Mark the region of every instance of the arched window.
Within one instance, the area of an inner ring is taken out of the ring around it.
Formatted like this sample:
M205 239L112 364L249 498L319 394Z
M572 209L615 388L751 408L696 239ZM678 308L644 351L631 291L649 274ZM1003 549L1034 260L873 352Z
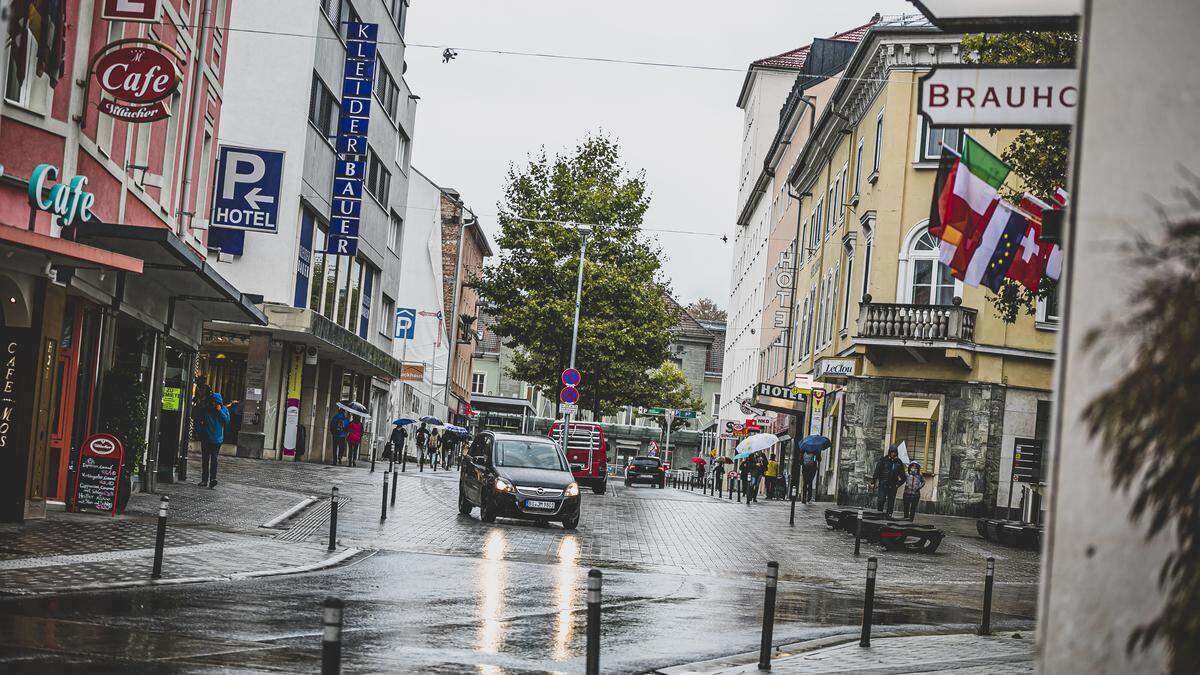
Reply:
M934 304L941 305L948 305L952 303L956 288L955 280L951 274L949 267L939 260L939 240L930 234L926 228L914 240L909 251L909 302L913 304L926 305Z

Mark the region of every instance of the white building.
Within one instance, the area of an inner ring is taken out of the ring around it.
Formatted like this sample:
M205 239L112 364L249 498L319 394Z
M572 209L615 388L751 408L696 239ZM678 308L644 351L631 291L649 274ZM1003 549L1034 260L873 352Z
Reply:
M443 314L445 304L443 279L442 228L440 214L441 188L414 167L409 180L405 224L401 245L402 253L400 287L396 305L399 318L397 322L396 339L392 347L392 355L406 365L404 377L392 385L392 408L411 417L426 415L447 419L446 392L450 343Z
M211 229L209 262L243 292L261 295L270 324L262 331L235 324L209 324L200 370L230 391L245 392L238 454L285 458L296 444L306 460L330 458L327 424L338 400L355 399L370 407L375 421L390 421L389 383L400 375L399 361L392 356L395 308L400 286L400 251L408 189L409 159L416 105L403 78L407 0L257 0L232 4L220 138L205 139L206 153L221 144L285 152L277 234ZM347 56L346 22L366 22L378 25L358 248L355 256L326 254L334 179L335 149ZM389 425L368 423L363 453L391 430Z

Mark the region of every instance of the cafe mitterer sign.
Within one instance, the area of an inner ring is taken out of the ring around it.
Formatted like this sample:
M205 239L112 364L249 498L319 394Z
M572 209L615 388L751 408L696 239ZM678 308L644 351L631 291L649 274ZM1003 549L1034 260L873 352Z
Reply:
M100 89L111 98L101 97L98 107L101 112L127 122L140 123L157 121L170 117L170 110L164 101L178 90L182 77L178 64L182 59L176 51L163 43L141 38L128 38L109 43L93 56L90 71Z

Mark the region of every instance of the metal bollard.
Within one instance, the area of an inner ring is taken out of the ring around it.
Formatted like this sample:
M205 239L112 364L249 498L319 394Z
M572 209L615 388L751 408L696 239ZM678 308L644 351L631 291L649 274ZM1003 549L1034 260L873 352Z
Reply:
M392 482L391 493L390 506L393 507L395 506L398 481L398 478L392 475Z
M860 556L860 548L863 517L863 510L859 508L857 516L857 521L855 535L855 547L854 556Z
M598 675L600 671L599 666L601 622L601 599L602 573L595 568L588 571L587 588L587 622L586 645L586 675Z
M860 644L861 647L869 647L873 615L873 605L877 568L877 558L871 556L868 560L866 586Z
M331 488L330 514L330 522L328 546L327 550L332 553L336 547L337 522L338 506L338 489L336 486Z
M401 472L406 472L407 457L406 448L402 445L400 450L401 456L400 462L401 468Z
M981 624L978 631L978 635L983 636L991 635L991 631L990 624L992 603L995 562L994 557L988 557L986 561L985 584L984 591L983 610Z
M388 500L388 490L389 474L385 471L383 478L383 484L381 510L381 522L385 521L387 516Z
M370 466L370 473L374 473L375 469L376 459L376 453L373 445L372 447L371 454L370 461L371 459Z
M167 517L169 505L169 496L164 495L161 499L158 517L155 550L151 579L157 579L161 578L167 521Z
M763 621L758 670L771 670L771 654L778 576L778 563L772 560L768 565L768 573L766 585L763 615Z
M344 603L339 599L332 597L327 597L324 602L322 652L322 664L321 671L322 675L336 675L340 674L341 648L341 638L343 623L343 615Z
M792 484L788 486L790 495L790 503L789 526L794 526L794 522L797 497L797 493L800 486L793 481L791 481Z

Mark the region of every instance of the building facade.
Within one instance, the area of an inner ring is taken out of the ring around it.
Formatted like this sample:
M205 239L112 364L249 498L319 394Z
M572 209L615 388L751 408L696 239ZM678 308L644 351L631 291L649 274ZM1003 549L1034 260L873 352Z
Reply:
M835 445L824 457L819 492L836 497L839 503L867 504L872 463L891 445L903 442L911 459L920 463L927 478L922 511L976 516L1007 508L1013 448L1017 439L1044 439L1050 416L1050 380L1054 362L1055 310L1042 306L1038 318L1022 315L1011 325L996 317L985 288L964 287L938 259L938 244L927 231L932 190L942 143L957 148L963 130L928 129L917 112L917 79L934 64L959 62L961 36L944 34L931 27L881 22L865 35L786 178L799 197L795 334L789 361L792 380L825 392L821 405L809 405L808 420L792 430L794 434L824 433ZM997 153L1008 137L975 129L972 135Z
M8 8L6 32L23 37L2 47L0 115L0 280L4 298L0 324L9 379L2 387L0 519L14 521L42 516L51 502L75 508L73 491L80 448L94 433L112 433L125 449L119 501L136 485L152 491L156 480L172 480L184 474L193 373L206 319L262 324L267 320L251 301L204 261L206 234L200 219L212 187L213 141L221 133L228 17L228 4L171 0L147 4L158 11L135 20L105 18L99 1L71 0L53 6L35 34L29 24L45 5ZM88 67L101 52L131 64L137 55L170 63L179 77L169 77L152 122L111 113L121 105Z
M450 352L448 356L448 384L445 403L448 409L449 421L460 426L466 426L472 413L470 404L472 391L473 361L479 328L479 292L469 284L482 273L485 258L492 255L492 249L477 217L467 208L456 190L442 188L439 207L442 237L442 276L445 330L450 339Z
M411 146L416 105L403 78L407 1L325 0L268 0L232 3L225 96L227 120L220 137L220 145L284 152L276 231L250 232L212 227L209 238L209 262L241 289L261 296L269 323L263 330L241 324L210 322L200 369L208 383L225 388L225 399L239 402L236 446L224 450L254 457L327 461L333 456L328 425L340 402L357 401L368 408L362 454L380 446L389 432L391 382L400 376L400 362L392 357ZM338 148L349 50L348 23L375 23L378 32L369 91L369 121L364 147L349 155ZM336 159L357 156L365 174L360 193L351 201L357 213L357 250L345 255L332 228Z
M744 112L743 150L738 199L738 216L734 234L735 249L729 304L729 337L724 358L728 368L722 385L720 418L734 423L748 418L742 404L752 402L754 386L762 382L788 384L787 359L793 310L793 291L796 262L794 248L797 198L782 174L793 164L836 81L829 78L843 68L854 47L876 19L869 23L784 53L755 61L748 70L737 104ZM772 412L763 417L764 430L787 433L790 415ZM727 438L726 451L735 439Z

